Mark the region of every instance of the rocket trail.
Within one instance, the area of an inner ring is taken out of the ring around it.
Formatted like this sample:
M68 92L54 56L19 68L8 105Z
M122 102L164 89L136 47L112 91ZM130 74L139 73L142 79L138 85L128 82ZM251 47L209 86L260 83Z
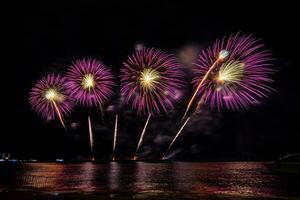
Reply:
M94 146L93 137L92 127L90 118L88 115L88 120L89 134L90 146L91 152L93 155L93 150Z
M167 154L171 147L178 137L190 119L191 117L192 116L188 117L184 124L183 124L178 132L169 146L166 152L166 154ZM204 98L205 98L206 93L205 91L197 105L196 110L193 114L196 112L197 113L199 113L201 111L201 107L204 102ZM165 159L166 155L165 156L161 159Z
M145 124L141 135L139 141L135 154L134 158L132 159L135 160L136 160L136 155L139 150L140 147L143 141L144 136L148 123L151 116L151 114L149 114L147 120Z
M181 133L183 129L186 125L190 119L192 117L188 117L184 123L181 127L176 135L169 146L164 157L161 159L165 159L166 156L168 152L174 143L177 139Z
M219 56L218 58L212 65L206 73L198 85L193 94L193 95L190 100L188 104L184 115L182 119L183 120L184 120L188 112L189 111L192 104L198 92L202 86L204 82L205 82L212 70L216 67L218 62L220 62L218 61L224 58Z
M115 160L115 151L117 139L117 134L118 120L118 115L116 115L115 122L114 132L113 145L113 158L111 159Z
M56 102L54 100L50 101L53 103L55 110L61 123L65 130L66 130L66 127L64 122L60 111L58 107L57 106Z

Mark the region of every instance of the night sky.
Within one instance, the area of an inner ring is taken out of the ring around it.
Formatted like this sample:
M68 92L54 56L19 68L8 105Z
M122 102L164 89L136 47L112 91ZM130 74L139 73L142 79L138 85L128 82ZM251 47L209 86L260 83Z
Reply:
M89 154L87 123L87 115L91 116L94 124L96 156L101 159L110 158L112 150L112 138L115 112L120 113L120 129L117 148L118 157L123 159L131 157L134 152L145 118L139 118L125 106L116 106L117 110L106 112L103 120L98 110L94 109L88 110L78 107L67 120L70 127L68 137L57 121L47 123L41 120L28 104L28 92L37 80L49 72L64 72L74 59L85 57L98 58L113 69L114 75L118 76L122 62L134 49L137 44L158 48L179 55L187 51L195 52L213 43L215 39L234 32L253 33L262 40L274 55L274 67L277 71L273 77L275 81L272 86L276 90L259 106L238 112L217 112L205 107L202 114L194 118L172 149L173 159L182 160L271 160L288 153L300 152L299 113L299 63L296 56L299 52L298 10L295 1L271 2L263 6L262 2L246 1L246 3L227 1L209 4L170 1L140 1L136 3L129 1L125 3L94 1L56 3L52 1L30 4L26 1L22 3L12 2L5 9L5 23L1 30L5 32L4 40L1 80L1 111L0 152L12 152L16 157L46 159L61 157L75 158L84 157ZM177 110L165 116L161 116L151 121L140 156L145 159L157 159L162 155L178 129L180 118L183 114L186 103L192 92L192 86L188 84L182 104L177 105ZM119 97L117 93L106 106L119 104ZM189 63L185 63L188 82L192 79Z

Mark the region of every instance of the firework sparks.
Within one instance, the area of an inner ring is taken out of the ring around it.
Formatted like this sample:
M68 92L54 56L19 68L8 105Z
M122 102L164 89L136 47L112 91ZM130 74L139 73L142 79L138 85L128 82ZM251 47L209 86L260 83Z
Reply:
M33 109L40 114L42 118L46 120L50 120L55 119L56 115L58 117L63 127L66 128L63 118L65 116L72 111L73 107L74 107L74 103L70 97L65 84L66 79L59 75L53 74L49 74L37 82L31 90L29 94L29 101Z
M270 53L264 49L264 45L251 35L243 35L239 34L232 34L229 38L224 37L222 41L217 40L212 48L201 51L197 62L195 72L197 76L193 81L196 87L192 97L187 106L187 108L183 118L185 118L196 96L206 91L207 93L205 101L210 101L211 107L217 106L220 110L224 105L227 109L236 110L240 108L247 108L251 105L256 104L265 97L273 90L267 85L273 80L268 77L274 71L270 68L271 64L269 63L272 59Z
M187 106L186 110L182 119L185 119L197 95L201 96L195 111L200 112L201 105L209 101L212 108L216 106L219 110L223 107L233 110L237 110L240 108L248 108L250 105L257 104L273 90L267 85L273 81L269 76L274 71L270 68L271 64L269 63L272 59L270 53L264 49L264 45L259 43L259 41L251 35L242 35L238 34L232 34L229 38L224 37L222 41L217 40L212 48L208 48L206 51L202 50L196 64L197 68L195 69L196 77L193 81L196 88ZM184 123L170 145L169 146L168 151L176 140L185 125ZM187 122L190 117L185 121Z
M273 81L269 75L275 71L271 67L270 61L272 61L271 55L269 51L264 49L264 45L251 35L242 35L238 33L232 35L226 39L226 37L221 41L217 40L212 48L201 52L197 62L195 71L196 77L193 81L197 86L192 99L194 99L198 95L205 93L205 102L209 102L210 107L217 107L219 110L224 107L228 109L235 110L242 108L247 108L262 101L273 89L268 85ZM192 102L191 100L188 106L188 110Z
M165 113L174 108L174 103L180 101L177 93L183 88L182 73L181 68L175 57L159 50L143 48L134 52L123 64L124 66L121 70L121 95L123 96L125 103L131 105L132 109L137 111L137 115L144 115L148 116L147 120L139 141L136 154L142 144L144 135L151 116L157 115L163 113Z
M225 63L221 65L220 69L217 76L216 77L216 81L222 84L226 84L237 83L242 79L244 72L244 64L240 62L236 61L228 61L230 62L225 62Z
M115 160L115 152L117 139L117 135L118 121L118 115L116 115L115 122L114 134L113 143L113 160Z
M121 95L124 97L125 103L129 104L133 109L137 111L138 115L150 115L148 114L156 115L174 108L174 103L180 100L173 97L177 95L178 91L181 91L183 86L182 76L183 76L180 65L174 56L165 53L159 50L144 48L134 52L123 64L124 66L121 70Z
M66 75L67 79L68 79L67 84L68 89L72 97L79 103L84 106L90 107L94 106L98 107L101 106L112 96L114 83L113 80L113 76L110 69L107 68L102 62L95 59L82 59L80 60L76 60L71 66Z

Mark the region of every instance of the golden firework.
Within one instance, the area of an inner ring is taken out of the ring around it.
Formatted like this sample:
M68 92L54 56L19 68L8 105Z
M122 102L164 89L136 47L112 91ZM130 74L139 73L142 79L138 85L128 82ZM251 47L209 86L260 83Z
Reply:
M141 86L144 91L150 91L154 89L155 89L155 85L157 84L160 77L160 74L154 69L149 68L145 68L141 73L140 78L140 82Z

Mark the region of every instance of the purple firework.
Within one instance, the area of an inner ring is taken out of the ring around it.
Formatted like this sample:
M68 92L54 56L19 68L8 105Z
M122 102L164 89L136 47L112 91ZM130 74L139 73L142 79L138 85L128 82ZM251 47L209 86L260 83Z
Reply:
M95 106L101 106L112 96L113 92L113 85L114 87L113 76L111 70L104 65L101 61L94 59L80 59L73 62L71 66L66 75L67 79L68 79L67 84L68 89L72 97L78 102L82 105L90 107Z
M179 101L181 96L181 90L183 86L182 76L183 76L180 65L174 56L152 48L145 48L135 51L123 64L124 67L121 70L121 94L127 104L131 104L133 109L140 115L158 114L162 112L166 112L169 110L174 108L174 102Z
M69 97L65 82L67 80L60 75L53 74L49 74L37 82L31 90L29 94L29 101L33 109L40 114L43 119L50 120L54 119L58 116L63 126L65 127L63 121L63 117L67 115L67 114L73 110L74 104L73 100Z
M193 82L197 88L195 93L203 97L204 103L209 102L210 107L217 107L219 110L224 107L233 110L237 110L241 108L247 108L251 105L257 104L273 90L269 85L272 81L270 74L274 72L269 61L272 61L271 54L258 40L251 35L242 35L238 33L216 41L212 47L201 51L197 61L195 71L196 77Z

